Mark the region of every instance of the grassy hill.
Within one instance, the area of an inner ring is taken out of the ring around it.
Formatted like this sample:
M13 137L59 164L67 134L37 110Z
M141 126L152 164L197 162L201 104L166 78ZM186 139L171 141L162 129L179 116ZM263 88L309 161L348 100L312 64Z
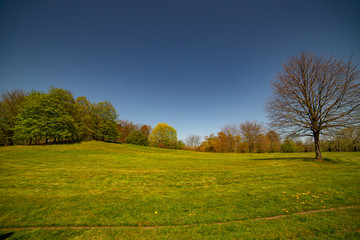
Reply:
M312 159L313 153L280 154L220 154L170 150L121 144L115 144L94 141L70 145L0 147L0 235L14 239L139 239L143 238L154 239L235 239L290 239L318 238L360 239L360 207L322 212L315 212L302 215L293 214L308 211L360 205L360 153L325 153L326 162L317 162ZM67 227L75 226L104 227L100 228L27 229L11 229L25 227ZM287 216L274 219L260 219L279 215Z

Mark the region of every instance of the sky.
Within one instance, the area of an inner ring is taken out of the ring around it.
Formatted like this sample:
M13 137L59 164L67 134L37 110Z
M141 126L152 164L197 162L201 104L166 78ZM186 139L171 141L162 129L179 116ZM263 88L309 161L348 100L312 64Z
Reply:
M203 136L219 132L222 126L252 120L267 123L265 105L272 92L271 83L288 58L299 54L304 50L326 56L334 55L339 58L348 58L352 55L355 62L360 63L360 1L342 0L274 0L270 1L182 0L147 1L133 0L31 0L0 0L0 92L19 88L29 91L33 89L46 92L51 86L70 90L75 97L86 96L91 102L110 101L116 109L120 119L156 126L158 122L165 122L176 129L180 140L192 134Z

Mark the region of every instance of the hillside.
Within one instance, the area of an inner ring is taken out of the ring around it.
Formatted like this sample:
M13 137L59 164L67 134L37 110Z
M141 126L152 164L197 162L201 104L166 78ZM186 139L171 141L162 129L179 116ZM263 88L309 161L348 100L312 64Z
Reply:
M181 238L191 239L224 237L229 238L312 238L328 236L341 239L346 238L360 238L360 208L341 209L297 215L297 213L360 205L360 153L325 153L326 162L317 162L312 159L314 153L279 154L233 154L205 153L144 147L91 141L72 145L26 146L4 147L0 148L0 205L1 213L0 222L1 234L13 234L10 238L29 238L33 239L50 238L104 239L121 238ZM75 227L73 226L104 227L116 228L76 229L30 229L20 230L11 228L34 227ZM276 219L259 219L279 215L289 215ZM145 226L156 226L156 228L141 228Z

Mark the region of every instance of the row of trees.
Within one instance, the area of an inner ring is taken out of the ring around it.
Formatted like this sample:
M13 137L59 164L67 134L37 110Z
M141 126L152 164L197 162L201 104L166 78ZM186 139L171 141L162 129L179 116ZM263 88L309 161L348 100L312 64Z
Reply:
M217 135L213 134L206 136L203 142L200 141L201 137L196 135L191 135L187 138L186 143L187 144L186 148L190 150L213 152L228 152L232 153L237 152L245 153L250 152L268 153L277 152L300 152L311 151L312 142L307 141L306 143L300 140L293 141L295 140L286 139L285 141L281 141L281 138L279 134L272 130L266 130L265 126L257 121L246 121L238 125L236 124L228 124L222 127L220 132L217 133Z
M202 142L200 146L198 146L198 150L202 151L217 152L279 152L281 147L280 137L277 133L273 131L269 131L265 132L264 126L256 121L247 121L239 125L233 124L229 124L222 127L220 132L217 133L217 135L212 134L205 137L205 141Z
M176 130L172 127L165 123L159 123L153 130L150 125L142 124L137 124L127 120L118 120L118 115L111 103L107 101L96 103L91 103L84 97L74 98L71 92L63 89L55 88L50 88L47 94L35 91L28 93L22 90L8 91L2 94L0 104L0 145L26 144L34 144L69 141L90 140L114 141L122 143L127 143L145 146L152 146L166 148L214 152L309 152L314 151L314 141L308 138L304 139L286 139L282 142L280 135L273 130L267 130L264 125L256 121L246 121L238 125L234 124L228 124L222 127L220 132L205 137L204 141L201 141L202 137L197 135L190 135L184 143L178 140ZM360 151L360 126L343 128L337 131L330 131L325 134L322 140L322 151Z
M47 93L36 91L26 92L18 89L4 92L1 96L0 103L0 145L27 144L34 144L68 142L84 140L94 140L109 141L147 146L149 145L158 147L183 149L185 145L180 141L177 140L177 133L175 129L165 123L159 123L153 131L151 126L144 124L136 124L127 120L119 120L117 111L110 102L106 101L96 103L92 103L85 97L79 97L75 99L70 91L59 88L55 88L51 87Z
M317 159L322 159L321 150L334 151L359 151L360 97L360 72L357 65L353 63L351 58L347 61L333 57L327 58L303 51L300 55L288 59L272 84L274 89L273 95L267 102L266 109L270 122L270 126L282 134L294 138L308 136L313 138L315 155ZM166 124L158 124L151 133L151 127L146 125L139 125L126 121L118 121L116 111L109 102L90 103L85 97L73 98L71 92L56 88L51 88L48 93L33 91L29 93L19 90L3 93L0 104L0 144L6 144L10 145L17 141L30 143L66 141L86 139L93 139L124 142L170 148L181 148L185 145L177 139L176 130ZM300 145L289 139L280 144L280 139L277 133L273 131L264 132L262 126L256 122L245 122L239 126L233 125L225 125L218 134L207 136L201 144L199 136L193 135L187 139L188 149L196 149L204 151L225 152L272 152L281 150L286 151ZM327 140L320 144L321 136Z
M4 145L12 145L15 143L21 143L36 144L53 142L76 141L87 139L91 139L107 141L115 141L118 135L116 122L118 114L110 102L106 101L95 103L91 103L84 97L79 97L75 99L70 91L59 88L51 88L48 92L44 93L34 90L28 93L22 90L15 90L4 92L1 97L0 108L0 143Z

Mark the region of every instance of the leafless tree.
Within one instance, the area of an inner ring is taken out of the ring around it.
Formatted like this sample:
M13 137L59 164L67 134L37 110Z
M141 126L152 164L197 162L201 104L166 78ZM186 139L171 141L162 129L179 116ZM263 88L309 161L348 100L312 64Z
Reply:
M193 135L193 133L191 136L190 134L186 140L186 145L192 148L193 148L197 147L201 145L201 136L197 135Z
M248 120L243 123L240 124L240 131L242 139L248 144L250 153L251 152L254 152L256 144L257 141L260 134L262 133L263 127L260 123L254 120L255 121L248 121Z
M342 128L359 122L360 118L359 112L360 106L360 98L359 71L351 58L347 61L333 57L327 58L303 51L299 56L289 58L287 63L283 64L283 70L277 76L277 80L273 82L274 93L267 103L267 112L272 126L282 130L287 133L299 136L312 136L314 140L316 159L322 159L320 144L320 135L323 130L333 128Z

